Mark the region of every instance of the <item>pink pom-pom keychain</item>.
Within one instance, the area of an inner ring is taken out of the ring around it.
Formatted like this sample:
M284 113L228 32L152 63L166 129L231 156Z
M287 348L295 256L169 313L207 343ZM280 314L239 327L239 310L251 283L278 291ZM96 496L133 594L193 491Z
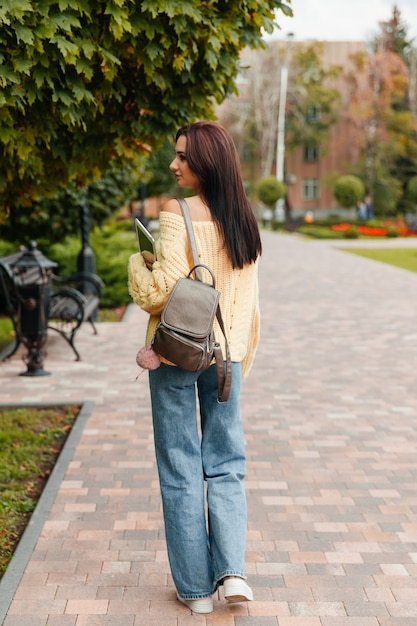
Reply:
M147 370L154 370L158 368L161 364L159 355L154 351L151 345L148 345L141 348L138 352L136 358L136 362L138 366L142 368L142 371ZM142 372L135 378L138 378Z

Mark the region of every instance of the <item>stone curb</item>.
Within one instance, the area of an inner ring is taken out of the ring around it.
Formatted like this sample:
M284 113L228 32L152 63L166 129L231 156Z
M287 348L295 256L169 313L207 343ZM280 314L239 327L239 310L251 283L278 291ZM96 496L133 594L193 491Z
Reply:
M73 405L81 404L82 408L60 453L35 509L21 538L5 573L0 582L0 623L3 623L18 586L40 535L41 530L48 516L50 510L80 438L86 422L92 411L94 403L90 401L84 402L74 400ZM0 404L0 409L29 407L25 403L9 405ZM46 403L29 405L34 408L46 408L58 405L56 403L47 404Z

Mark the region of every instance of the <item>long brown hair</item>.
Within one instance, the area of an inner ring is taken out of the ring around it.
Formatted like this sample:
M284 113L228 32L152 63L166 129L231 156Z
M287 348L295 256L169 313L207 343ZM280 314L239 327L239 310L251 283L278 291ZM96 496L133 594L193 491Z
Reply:
M186 158L191 171L198 177L200 184L199 192L208 206L214 221L217 225L224 240L225 246L231 261L233 268L240 268L255 261L262 251L261 239L257 222L245 192L241 172L238 154L232 138L226 129L214 122L200 121L181 128L177 133L176 140L181 136L186 136Z

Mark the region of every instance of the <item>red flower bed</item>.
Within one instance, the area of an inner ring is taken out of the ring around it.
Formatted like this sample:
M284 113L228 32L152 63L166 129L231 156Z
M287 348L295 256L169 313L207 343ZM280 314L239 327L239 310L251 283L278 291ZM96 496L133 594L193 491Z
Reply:
M386 236L387 234L387 228L382 227L366 226L358 226L357 229L358 233L365 236Z
M335 224L330 226L331 230L338 232L345 232L352 226L348 223L341 223L339 224Z
M406 223L402 220L398 222L394 220L386 220L383 227L379 226L374 226L360 225L354 226L346 222L332 225L330 229L336 232L344 233L350 229L355 227L359 235L374 237L386 237L388 233L388 228L390 227L395 229L399 236L405 237L406 236L416 236L417 232L415 230L408 228Z

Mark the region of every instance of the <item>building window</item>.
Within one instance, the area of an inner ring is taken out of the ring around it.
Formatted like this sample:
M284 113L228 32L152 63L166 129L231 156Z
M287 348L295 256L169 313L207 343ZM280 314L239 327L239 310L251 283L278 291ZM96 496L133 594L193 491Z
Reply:
M320 107L317 105L312 105L310 106L309 106L307 111L306 118L308 123L317 123L320 119Z
M306 145L304 146L303 157L305 162L317 162L319 159L319 150L318 146L310 145Z
M303 181L303 200L317 200L319 197L319 180L315 178L304 178Z

